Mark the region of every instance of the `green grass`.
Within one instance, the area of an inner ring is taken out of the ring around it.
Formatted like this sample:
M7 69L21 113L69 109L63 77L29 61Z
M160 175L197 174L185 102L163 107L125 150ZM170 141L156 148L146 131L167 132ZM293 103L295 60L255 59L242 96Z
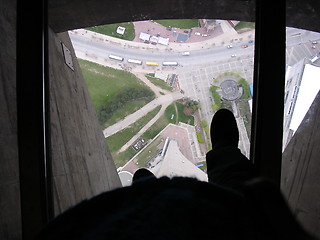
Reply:
M199 23L197 19L171 19L169 20L154 20L154 22L156 22L164 26L165 27L173 27L183 29L190 29L194 27L199 27Z
M114 134L106 139L108 145L110 150L113 154L113 156L118 153L115 153L126 143L144 127L159 111L161 107L162 106L159 106L154 109L126 128Z
M243 89L243 93L242 98L245 99L250 99L251 97L250 92L250 88L248 82L243 78L241 78L238 82L239 85L242 85Z
M220 109L221 107L222 101L221 103L221 98L219 94L216 90L220 88L221 87L215 86L214 85L210 87L210 91L212 94L214 102L213 106L213 110L216 111Z
M209 138L210 136L210 131L208 123L204 120L202 120L200 124L201 126L205 131L206 137Z
M133 23L129 22L127 23L123 23L111 24L103 25L87 28L85 29L99 33L104 34L109 36L118 38L131 41L135 38L135 32ZM124 35L121 35L116 32L118 26L121 26L126 28Z
M200 162L197 164L205 164L201 167L198 168L205 172L207 172L207 165L205 160L204 162Z
M172 91L172 88L163 80L155 77L150 74L147 74L145 75L148 80L149 80L155 85L165 90Z
M107 142L112 154L115 163L117 167L123 166L126 162L130 160L136 153L131 147L122 153L116 152L139 131L148 121L152 119L152 116L147 117L145 116L129 126L125 129L107 138ZM188 123L194 125L194 120L193 116L186 116L183 112L183 104L176 102L174 102L166 108L165 112L146 132L142 134L141 138L145 139L146 142L152 139L162 131L169 123L178 124L178 122L183 122ZM148 147L139 155L143 160L138 160L140 168L147 162L148 158L143 156L150 155L154 156L156 150L152 150L150 154L148 152ZM159 110L160 110L160 106L155 109L156 113L152 114L154 117ZM172 120L171 118L172 114L175 114ZM151 114L151 112L147 113Z
M79 59L79 63L87 86L89 91L90 96L94 106L97 112L111 101L120 93L124 90L128 88L142 88L150 90L145 84L134 75L130 73L124 71L118 70L87 61ZM152 99L143 99L130 102L126 104L121 108L118 111L114 112L112 117L107 121L106 125L110 125L130 114L147 104Z
M116 168L118 168L123 166L137 153L134 149L130 147L126 151L119 153L115 155L113 155L113 159L116 166Z
M256 28L255 27L255 23L253 22L244 22L242 21L238 23L235 27L235 29L236 31L247 28L252 29Z
M202 138L202 133L201 132L199 133L197 132L196 134L198 142L200 143L204 143L203 136Z
M163 140L160 136L156 139L140 153L134 161L136 162L139 167L146 167L147 162L159 152L158 146L159 146L164 139Z
M180 103L174 102L167 107L164 114L141 136L146 139L152 139L163 129L170 123L174 124L178 124L180 122L188 123L188 121L190 125L194 125L194 120L193 116L186 116L183 112L183 105ZM173 119L172 117L173 114Z
M149 102L149 100L147 99L142 99L140 100L136 100L128 103L124 105L124 107L120 109L113 113L112 117L105 122L104 127L107 127L112 125L122 120L127 116L133 113L138 110Z
M143 138L147 140L153 139L158 133L166 127L169 123L165 116L163 114L142 136L142 138Z
M180 103L176 102L176 104L178 112L178 122L181 122L186 123L192 125L194 125L194 118L193 116L189 116L185 115L183 111L184 107L184 105Z
M247 132L249 139L251 135L251 127L252 115L250 109L250 107L248 101L244 100L241 100L237 103L240 114L240 115L243 119Z

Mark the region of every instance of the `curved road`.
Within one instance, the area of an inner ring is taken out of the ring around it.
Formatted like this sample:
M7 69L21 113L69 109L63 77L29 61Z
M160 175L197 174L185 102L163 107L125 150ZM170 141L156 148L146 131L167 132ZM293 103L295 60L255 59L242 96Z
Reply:
M144 62L151 61L160 63L166 61L174 61L179 63L179 65L184 66L194 65L216 61L228 58L231 58L231 55L241 56L244 55L252 54L253 50L253 43L249 44L247 40L242 42L232 43L233 48L228 48L225 46L215 46L210 49L190 50L190 56L184 56L180 53L174 52L159 52L155 50L143 50L127 48L120 45L111 44L103 41L90 38L77 34L70 34L71 39L75 50L78 51L95 55L95 56L108 59L109 54L123 57L125 62L129 59L135 59L140 60ZM248 45L248 48L242 48L240 47L245 44Z

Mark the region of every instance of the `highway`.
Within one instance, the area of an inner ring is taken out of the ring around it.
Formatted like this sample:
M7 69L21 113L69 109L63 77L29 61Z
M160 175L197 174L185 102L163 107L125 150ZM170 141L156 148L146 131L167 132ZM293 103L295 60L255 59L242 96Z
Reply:
M203 49L191 51L189 56L182 56L182 53L172 52L171 51L165 52L161 52L148 50L134 49L124 47L84 37L80 35L71 34L70 36L75 50L81 52L93 54L99 57L105 58L107 59L109 55L114 55L123 57L125 62L129 59L135 59L140 60L144 62L149 61L161 63L166 61L170 62L174 61L179 63L179 65L184 66L203 64L215 61L224 60L229 57L232 58L231 55L235 55L238 57L245 55L252 54L253 49L253 43L250 44L246 41L235 43L232 44L233 48L228 48L225 46L215 46L210 49ZM248 45L248 48L242 48L241 46L245 44Z

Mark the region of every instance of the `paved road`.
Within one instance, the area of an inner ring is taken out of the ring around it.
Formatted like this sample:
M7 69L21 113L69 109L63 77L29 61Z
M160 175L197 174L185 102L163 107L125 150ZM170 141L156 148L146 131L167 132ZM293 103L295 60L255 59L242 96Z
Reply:
M109 54L123 57L125 63L129 59L135 59L140 60L144 62L148 61L152 61L160 63L166 61L174 61L179 63L179 65L184 66L196 65L211 62L228 58L231 58L231 55L241 56L252 53L253 43L249 44L247 39L242 42L232 43L233 48L228 48L225 46L216 46L209 49L205 49L195 50L190 53L190 56L184 56L180 53L174 52L161 52L150 50L132 49L118 45L108 43L95 38L90 38L77 34L70 34L71 39L75 50L79 52L88 53L97 57L108 59ZM245 49L240 48L243 44L247 44L249 47Z
M320 39L320 33L304 30L303 29L291 28L287 27L289 28L286 28L286 43L287 47L298 44L310 42L311 43L314 41L319 41Z
M183 97L183 95L179 92L172 92L174 93L167 94L157 98L150 102L146 105L137 111L129 115L121 121L120 121L104 130L103 131L104 136L106 137L110 136L119 131L125 128L131 124L135 122L140 118L149 112L156 107L160 105L164 105L170 103Z

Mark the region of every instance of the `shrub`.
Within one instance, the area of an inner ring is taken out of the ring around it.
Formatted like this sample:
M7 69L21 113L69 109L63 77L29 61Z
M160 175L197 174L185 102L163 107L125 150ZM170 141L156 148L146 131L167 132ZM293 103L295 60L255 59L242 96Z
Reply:
M242 98L246 99L250 99L251 95L250 97L250 88L248 82L243 78L241 78L238 82L239 85L242 86L243 90L243 94Z
M220 88L221 87L216 86L212 86L210 87L210 91L212 94L214 102L213 109L215 111L216 111L221 108L221 104L222 104L220 95L219 94L216 90Z
M152 98L154 97L154 93L150 90L141 88L128 88L118 94L113 100L109 101L107 105L104 106L99 110L98 117L100 124L102 124L106 122L112 115L115 111L123 107L125 103L132 101L141 99L146 98Z

